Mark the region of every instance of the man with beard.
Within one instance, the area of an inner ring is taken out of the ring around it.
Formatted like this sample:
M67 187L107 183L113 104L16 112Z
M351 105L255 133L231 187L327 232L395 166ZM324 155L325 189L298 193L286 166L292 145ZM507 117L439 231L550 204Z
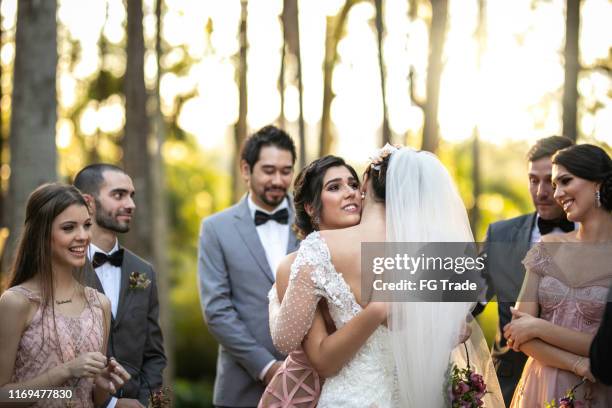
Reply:
M294 215L287 189L291 185L296 154L293 142L287 133L273 126L266 126L248 138L242 148L240 166L243 178L248 186L248 193L239 203L202 221L200 234L198 260L198 282L203 313L210 332L219 343L219 348L213 402L216 407L256 407L265 387L279 367L283 358L274 348L271 338L268 319L268 293L275 280L277 266L286 254L297 249L297 240L290 228Z
M91 228L91 243L88 249L88 261L85 268L86 281L110 299L112 308L111 331L108 344L108 355L116 358L131 375L131 379L107 404L107 408L136 407L148 406L150 393L162 387L162 372L166 365L161 330L158 321L159 309L155 274L151 265L130 251L119 245L117 233L129 232L130 222L135 209L134 196L135 192L132 180L121 168L108 164L93 164L82 169L75 178L74 184L83 194L89 205L94 221Z
M484 274L488 283L487 301L496 295L499 320L496 337L492 352L492 356L506 405L509 406L527 358L524 353L513 351L503 335L503 327L512 320L511 307L516 303L525 275L525 270L522 261L532 245L540 240L543 234L568 232L574 229L574 224L566 219L563 209L555 202L551 176L552 170L552 157L556 151L570 146L574 143L568 138L560 136L551 136L537 141L530 149L527 155L529 192L536 211L507 220L499 221L488 226L484 252L486 256ZM477 315L484 309L479 304L472 314Z

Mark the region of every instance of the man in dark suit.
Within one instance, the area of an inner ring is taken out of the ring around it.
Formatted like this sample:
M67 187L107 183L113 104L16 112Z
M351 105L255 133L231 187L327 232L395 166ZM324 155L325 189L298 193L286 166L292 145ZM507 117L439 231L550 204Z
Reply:
M148 406L150 392L161 388L163 370L166 364L161 330L158 321L159 312L157 288L154 270L150 264L120 245L116 234L128 232L132 215L135 209L134 196L135 191L131 178L120 168L107 164L96 164L85 167L75 177L74 185L82 192L90 207L94 220L91 230L91 243L88 249L88 262L85 267L86 281L105 295L111 300L112 316L111 329L108 346L108 354L116 358L131 375L131 379L107 404L107 408L139 407Z
M290 227L294 217L291 200L287 193L292 180L295 157L295 148L292 140L285 132L272 126L267 126L258 131L245 141L241 156L241 169L243 177L248 186L248 194L237 204L202 221L198 255L198 283L203 313L209 330L219 344L217 367L214 389L213 404L218 407L256 407L265 387L279 367L284 357L274 348L271 338L268 317L268 294L274 282L278 264L286 254L297 249L298 242Z
M523 353L513 351L506 343L502 328L512 320L510 309L516 302L524 279L525 271L522 261L533 243L538 242L543 234L573 231L574 225L566 219L563 210L554 200L551 179L552 164L551 157L556 151L572 145L574 143L569 139L558 135L538 140L528 153L528 170L529 190L536 212L491 224L488 228L484 250L486 257L486 267L484 272L488 287L486 296L487 301L496 295L498 308L499 323L492 353L493 359L506 405L509 405L527 358ZM480 304L473 313L477 316L484 308Z

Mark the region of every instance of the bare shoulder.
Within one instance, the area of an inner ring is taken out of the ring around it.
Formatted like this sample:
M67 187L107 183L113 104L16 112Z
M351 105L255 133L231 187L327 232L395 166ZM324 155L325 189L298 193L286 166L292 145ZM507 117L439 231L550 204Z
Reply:
M351 227L351 228L321 231L321 235L327 245L331 254L337 254L352 253L360 249L361 241L358 236L355 229Z
M277 269L276 278L276 286L277 292L279 299L282 299L288 285L291 268L291 266L295 260L297 254L297 250L285 256L281 261Z

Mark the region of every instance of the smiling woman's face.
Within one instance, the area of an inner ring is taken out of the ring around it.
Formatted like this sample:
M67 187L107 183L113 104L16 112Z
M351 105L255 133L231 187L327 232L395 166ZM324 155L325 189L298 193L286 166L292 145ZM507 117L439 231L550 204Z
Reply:
M359 192L360 183L358 179L354 178L350 171L344 166L331 167L327 170L323 179L323 185L321 195L321 200L322 208L320 218L320 230L344 228L359 224L361 215L361 198Z
M578 177L572 174L563 165L554 164L552 171L553 184L555 187L554 198L564 210L569 221L582 222L590 211L596 208L596 202L595 193L598 189L598 183Z

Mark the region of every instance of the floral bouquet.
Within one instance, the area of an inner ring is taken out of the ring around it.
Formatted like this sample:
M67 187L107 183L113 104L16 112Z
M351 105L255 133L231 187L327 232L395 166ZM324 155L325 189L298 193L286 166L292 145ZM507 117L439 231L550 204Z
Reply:
M475 408L485 406L482 399L487 392L487 387L482 376L473 371L470 365L467 347L464 342L467 359L467 366L464 368L460 368L453 364L450 373L449 389L451 408Z
M149 399L149 408L165 408L171 406L171 399L169 395L170 391L169 387L164 387L152 393Z
M579 387L585 383L585 378L583 380L567 391L566 395L558 400L558 406L555 398L548 403L546 403L545 408L580 408L584 406L583 402L579 401L576 401L575 396L575 392Z

